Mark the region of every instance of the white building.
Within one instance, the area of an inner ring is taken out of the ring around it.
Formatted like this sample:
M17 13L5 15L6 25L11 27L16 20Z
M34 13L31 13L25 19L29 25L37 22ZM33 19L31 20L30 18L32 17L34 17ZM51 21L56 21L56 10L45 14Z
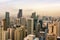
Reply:
M32 34L28 35L28 36L23 39L25 40L34 40L35 39L35 35L30 35Z

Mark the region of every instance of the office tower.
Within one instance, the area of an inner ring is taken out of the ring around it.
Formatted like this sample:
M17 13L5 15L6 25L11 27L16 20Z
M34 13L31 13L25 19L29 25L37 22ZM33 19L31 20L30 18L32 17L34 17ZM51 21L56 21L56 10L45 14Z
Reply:
M6 19L4 19L3 18L2 23L3 30L7 30L6 23Z
M49 32L47 33L52 34L53 32L53 34L57 35L57 25L54 23L50 23L49 22L48 27Z
M48 23L47 23L45 31L45 38L46 38L48 31Z
M34 20L34 30L36 30L37 23L38 19L38 17L35 17Z
M9 12L6 12L5 16L6 24L6 28L8 28L9 28L10 24L10 19ZM8 29L6 29L6 30L7 30Z
M22 16L22 9L19 9L19 11L17 17L17 18L21 18Z
M21 27L16 29L14 35L14 40L23 40L24 38L25 36L26 38L26 34L27 34L24 27L23 26Z
M28 18L27 21L27 32L28 36L29 34L33 34L33 19L32 18Z
M14 40L20 40L20 34L19 30L15 30L14 35Z
M45 35L44 33L45 37L44 35L45 39L46 40L47 35L48 31L48 29L45 29Z
M8 32L7 31L3 31L2 34L2 40L8 40Z
M35 34L36 32L36 37L40 36L38 35L40 30L40 23L37 23L36 29Z
M10 18L10 28L13 28L15 24L16 20L15 22L16 19L14 19Z
M57 24L52 25L54 26L54 30L52 29L54 34L57 36Z
M0 27L0 40L2 40L2 33L3 29L4 28Z
M60 21L56 23L57 25L57 37L60 37Z
M23 39L25 40L34 40L35 39L35 35L30 35L32 34L28 35L28 36Z
M16 27L20 27L20 19L16 19Z
M47 21L46 29L48 30L48 23Z
M36 15L36 12L33 12L31 18L33 18L34 22L34 30L36 30L37 23L38 19L38 15Z
M25 17L21 17L20 20L20 25L26 26L26 18Z
M16 29L12 28L9 28L7 29L8 33L8 39L14 40L14 30Z
M36 16L36 12L33 12L31 18L34 18Z
M53 33L53 29L54 29L52 25L54 24L50 23L48 25L48 31L49 29L48 34L49 34Z
M39 20L39 22L41 26L40 28L42 29L43 27L42 28L43 20Z

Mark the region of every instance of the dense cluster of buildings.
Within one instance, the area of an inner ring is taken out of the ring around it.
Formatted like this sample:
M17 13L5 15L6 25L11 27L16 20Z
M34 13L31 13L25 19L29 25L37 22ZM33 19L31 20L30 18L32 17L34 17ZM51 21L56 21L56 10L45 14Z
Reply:
M37 12L33 12L31 16L29 17L23 17L22 14L22 9L19 9L19 11L17 16L18 17L12 20L11 19L9 15L9 12L6 12L5 17L5 18L0 21L0 40L59 40L60 38L60 17L56 18L57 17L47 16L43 16L41 19L38 14L37 16L36 13Z

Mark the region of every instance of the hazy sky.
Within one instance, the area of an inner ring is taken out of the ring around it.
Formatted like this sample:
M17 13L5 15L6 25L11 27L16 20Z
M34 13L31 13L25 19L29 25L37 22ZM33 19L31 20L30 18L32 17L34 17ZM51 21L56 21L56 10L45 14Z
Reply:
M28 14L26 15L31 14L32 9L38 13L38 14L43 15L49 15L56 16L60 16L60 0L0 0L0 15L4 14L2 15L4 15L5 11L8 11L13 15L17 14L19 8L22 8L24 10L24 14Z

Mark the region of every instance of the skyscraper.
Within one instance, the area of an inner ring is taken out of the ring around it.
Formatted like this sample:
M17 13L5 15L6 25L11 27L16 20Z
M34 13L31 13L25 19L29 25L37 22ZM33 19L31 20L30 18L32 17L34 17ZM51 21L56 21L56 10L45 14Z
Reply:
M31 18L35 18L36 14L36 12L33 12Z
M22 16L22 9L19 9L19 11L17 17L17 18L21 18Z
M49 30L48 34L52 34L52 33L56 35L57 35L57 25L54 21L54 23L49 23L48 26L48 30Z
M2 33L3 29L4 28L0 27L0 40L2 40Z
M39 22L41 26L42 29L43 20L39 20Z
M8 31L3 31L2 34L2 40L8 40Z
M14 33L15 29L13 28L9 28L7 29L8 33L8 39L14 40Z
M26 18L25 17L21 17L20 22L21 25L26 26Z
M9 12L6 12L5 18L6 22L6 27L9 28L10 23L10 19Z
M40 36L39 35L40 27L40 23L37 23L36 30L35 34L36 32L36 37Z
M60 37L60 21L58 22L57 23L57 36Z
M28 18L27 21L27 32L28 36L29 34L33 34L33 19L32 18Z
M15 33L14 38L14 40L23 40L24 38L25 36L26 38L26 34L25 27L21 26L22 27L16 28L14 35Z
M33 18L34 22L34 30L36 30L37 23L38 19L38 14L36 17L36 12L33 12L31 18Z
M2 22L3 30L7 30L6 23L6 19L3 19Z

